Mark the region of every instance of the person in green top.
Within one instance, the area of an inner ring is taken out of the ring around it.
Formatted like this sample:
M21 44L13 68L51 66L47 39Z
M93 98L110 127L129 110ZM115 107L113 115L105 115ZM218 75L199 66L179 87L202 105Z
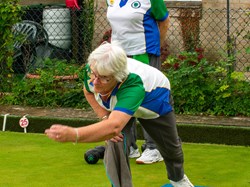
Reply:
M45 130L46 135L53 140L60 142L80 142L84 143L106 141L106 147L104 157L104 163L108 177L113 187L133 187L129 161L130 131L132 123L130 123L132 117L136 117L147 132L152 137L164 159L170 183L175 187L194 187L185 174L183 166L184 160L181 141L178 134L173 107L169 80L162 72L157 69L133 59L127 57L125 52L117 43L104 43L92 52L88 59L88 64L85 69L84 78L84 93L87 100L97 115L102 120L90 125L76 128L59 124L53 124L50 128Z

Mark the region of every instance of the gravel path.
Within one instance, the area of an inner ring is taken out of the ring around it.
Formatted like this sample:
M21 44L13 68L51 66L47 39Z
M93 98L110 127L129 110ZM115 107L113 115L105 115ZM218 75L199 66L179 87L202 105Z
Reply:
M41 117L46 117L67 118L81 118L96 119L97 117L93 111L91 110L76 109L70 108L49 108L33 107L13 106L9 106L3 105L5 106L0 106L0 115L4 115L6 114L18 116L22 116L28 114L28 116ZM228 117L218 116L200 116L180 115L176 115L176 117L177 123L186 124L196 124L217 125L239 126L246 127L250 127L250 117Z

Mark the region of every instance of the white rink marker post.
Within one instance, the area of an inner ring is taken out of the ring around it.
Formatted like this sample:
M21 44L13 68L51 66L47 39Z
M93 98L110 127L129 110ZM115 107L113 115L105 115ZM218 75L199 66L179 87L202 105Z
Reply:
M5 131L6 126L7 116L10 114L5 114L4 117L3 124L2 131Z
M29 114L27 114L23 116L19 121L20 128L21 126L24 130L24 133L27 133L27 129L25 128L29 125L29 121L27 117L25 117Z

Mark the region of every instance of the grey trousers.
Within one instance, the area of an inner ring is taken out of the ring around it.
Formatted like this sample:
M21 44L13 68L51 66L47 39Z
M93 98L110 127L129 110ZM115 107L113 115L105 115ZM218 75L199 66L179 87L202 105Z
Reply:
M146 148L152 149L156 149L157 147L153 140L150 136L144 129L142 126L143 135L145 140ZM156 68L160 70L161 69L161 65L160 58L159 56L154 56L156 55L149 54L149 65ZM131 146L135 149L139 148L138 147L136 143L137 138L137 134L136 125L133 125L131 131ZM134 124L136 124L136 120L134 120Z
M184 159L181 140L178 135L175 115L173 110L172 112L155 119L142 119L138 118L138 120L144 129L152 139L155 143L163 158L166 166L168 177L170 180L174 181L178 181L182 179L184 175L184 171L183 166ZM174 106L174 101L171 95L169 101L172 106ZM134 121L130 121L131 124Z
M164 159L168 175L168 178L173 181L178 181L182 179L184 175L184 171L183 166L184 159L183 155L182 146L181 140L178 135L175 117L174 112L170 112L170 113L155 119L138 119L141 124L143 127L148 133L152 138L156 144L159 151Z
M138 147L136 143L137 139L137 133L136 120L137 119L133 118L133 124L131 130L131 146L135 149L139 148ZM146 148L152 149L156 149L157 147L155 143L154 142L154 141L144 129L142 126L143 135L145 140Z
M153 139L157 146L162 156L163 156L166 167L168 178L173 181L178 181L182 179L184 175L183 163L184 161L181 141L178 135L174 111L155 119L143 119L137 118L143 127ZM125 127L122 132L124 136L124 141L118 143L108 142L105 152L104 161L107 174L111 182L112 186L121 187L132 187L132 179L130 170L129 159L129 151L131 135L130 131L134 121L132 118Z

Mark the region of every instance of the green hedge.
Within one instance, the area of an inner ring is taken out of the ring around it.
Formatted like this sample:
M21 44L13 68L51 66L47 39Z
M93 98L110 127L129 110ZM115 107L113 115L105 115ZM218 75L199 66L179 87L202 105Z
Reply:
M179 134L183 142L204 143L224 144L229 145L240 145L249 146L250 144L250 128L248 127L223 126L207 125L196 125L178 124L178 128Z
M62 124L75 127L83 126L91 124L95 122L96 122L96 120L75 118L59 118L35 117L31 117L27 116L28 120L29 120L29 124L27 128L27 132L34 133L44 133L45 129L49 128L52 124ZM6 122L6 126L5 130L7 131L24 132L24 129L20 127L19 122L19 121L22 116L8 116ZM4 116L1 116L0 119L0 123L3 124L3 122Z
M227 144L225 145L235 145L250 146L250 127L221 126L194 124L177 124L179 135L183 142L202 143ZM62 124L75 127L84 126L97 122L97 119L65 118L58 118L36 117L32 117L26 116L29 120L29 125L27 128L27 132L34 133L44 133L44 130L48 128L53 124ZM8 116L6 124L6 131L24 132L24 129L19 126L19 121L22 116ZM142 132L140 125L138 123L137 129L138 135L138 139L143 139ZM0 124L3 124L3 120L4 116L0 116Z

